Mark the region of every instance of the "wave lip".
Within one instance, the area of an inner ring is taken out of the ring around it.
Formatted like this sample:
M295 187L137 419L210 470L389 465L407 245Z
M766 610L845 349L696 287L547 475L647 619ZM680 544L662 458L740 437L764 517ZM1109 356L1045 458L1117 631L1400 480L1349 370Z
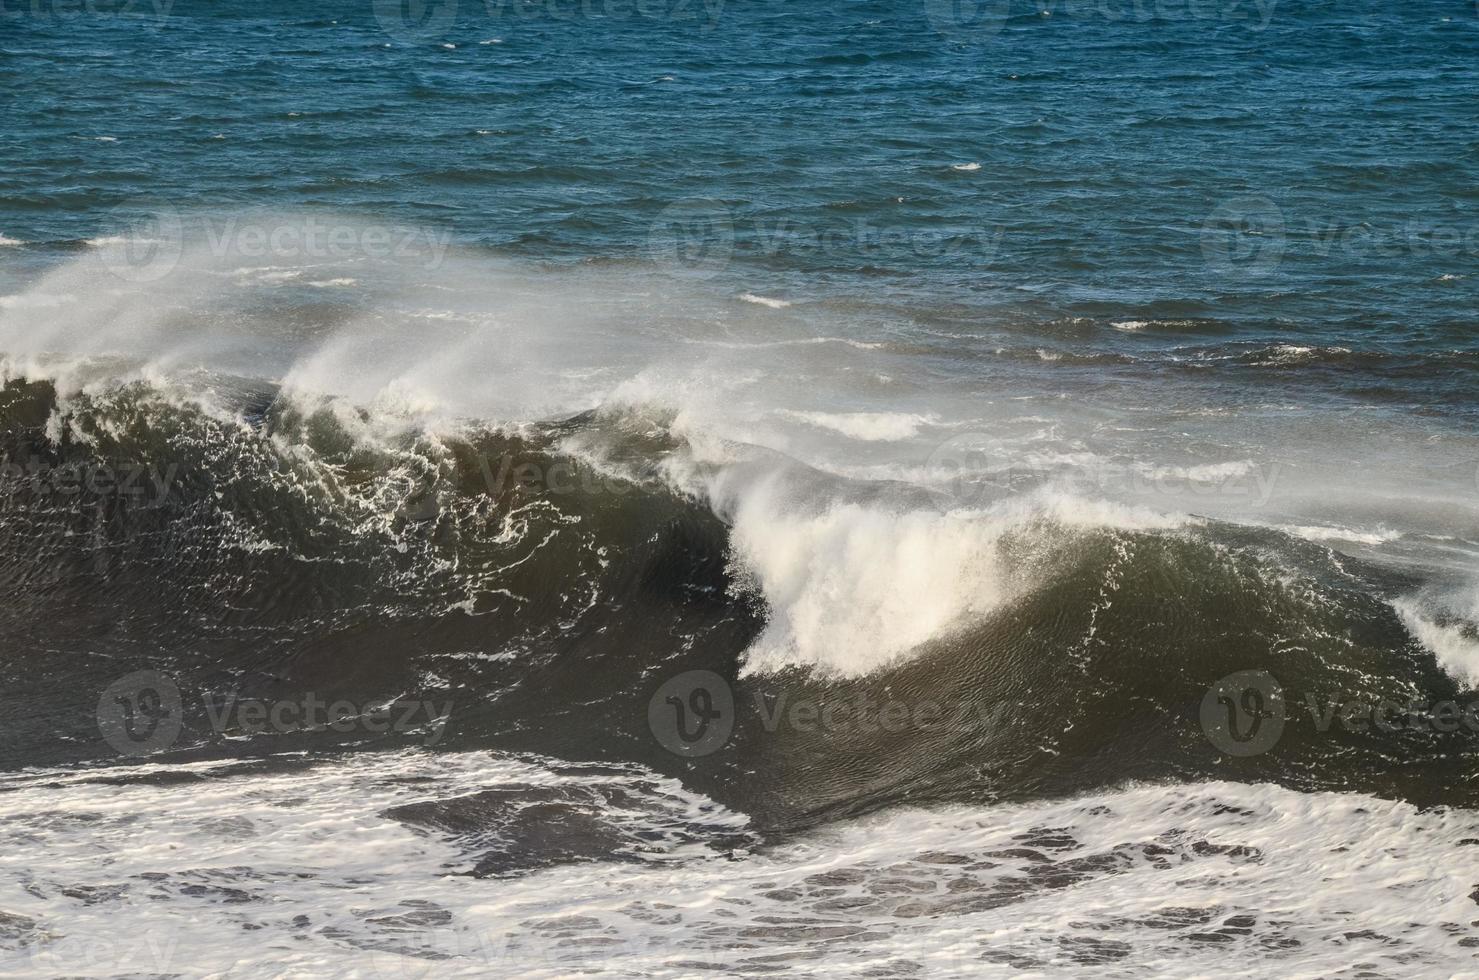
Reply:
M1393 604L1403 623L1420 643L1435 656L1440 666L1468 689L1479 690L1479 628L1474 623L1445 617L1435 618L1416 601L1410 598L1397 600Z
M890 412L852 412L840 413L813 411L779 410L779 415L835 432L856 440L870 442L889 442L905 440L917 436L921 427L939 422L939 416Z

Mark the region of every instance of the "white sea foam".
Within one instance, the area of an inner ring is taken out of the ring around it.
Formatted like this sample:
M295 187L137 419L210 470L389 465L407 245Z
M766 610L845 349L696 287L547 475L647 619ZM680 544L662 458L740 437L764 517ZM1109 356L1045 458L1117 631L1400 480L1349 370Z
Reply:
M1396 540L1402 536L1400 532L1384 529L1364 531L1341 526L1306 525L1281 525L1280 529L1307 540L1319 542L1337 541L1376 546Z
M958 171L969 172L977 171L981 168L981 164L977 162L958 163L951 165L951 169Z
M743 301L776 309L786 308L792 305L789 301L761 296L749 293L743 293L738 297Z
M1435 621L1433 614L1414 598L1396 600L1393 605L1407 628L1420 643L1435 656L1440 666L1450 675L1471 689L1479 689L1479 626L1472 620L1468 622L1455 618L1445 624ZM1473 612L1479 615L1479 602Z
M40 309L55 308L75 301L75 297L68 295L53 295L33 292L28 293L0 296L0 309Z
M1290 344L1279 344L1272 349L1263 360L1255 362L1262 366L1290 366L1307 363L1314 360L1321 354L1347 354L1351 352L1349 348L1339 346L1323 348Z
M440 977L733 976L800 963L811 976L1159 976L1222 975L1231 962L1248 975L1466 975L1472 972L1473 908L1468 841L1479 837L1479 814L1461 809L1428 809L1357 794L1313 793L1225 782L1136 788L1034 804L899 809L815 831L754 853L717 854L697 844L634 862L566 865L503 881L450 874L471 856L443 834L416 832L384 813L388 807L511 785L570 786L588 778L487 754L365 753L349 759L276 774L216 764L186 765L209 783L91 782L87 771L6 773L0 806L0 904L15 939L0 946L0 971L8 976L111 975ZM740 831L745 819L649 776L675 814ZM148 777L166 767L143 765L109 774Z
M920 427L938 422L938 416L903 413L876 413L862 412L834 413L810 411L780 410L778 414L844 435L852 439L863 441L897 441L910 438L918 434Z
M3 234L0 234L0 247L17 246L27 244L25 241L9 237Z

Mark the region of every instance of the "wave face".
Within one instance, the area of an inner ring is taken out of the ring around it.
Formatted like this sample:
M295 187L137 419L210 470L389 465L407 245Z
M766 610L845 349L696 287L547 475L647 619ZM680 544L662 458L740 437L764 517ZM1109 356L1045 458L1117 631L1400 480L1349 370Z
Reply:
M1299 788L1388 794L1420 804L1473 805L1471 781L1454 775L1479 733L1462 720L1474 662L1471 504L1447 454L1460 437L1403 449L1412 467L1387 486L1425 481L1395 500L1368 473L1341 482L1310 441L1337 418L1246 423L1233 409L1246 395L1234 389L1185 408L1033 393L1042 361L1000 360L1028 394L995 406L946 385L913 411L914 371L934 371L935 349L850 336L845 318L772 322L776 309L675 286L659 294L624 271L549 272L460 252L430 279L392 263L352 265L373 287L327 303L289 259L253 265L190 246L161 286L95 289L116 245L105 243L49 272L0 315L7 381L1 399L5 624L25 645L5 666L5 708L21 721L1 752L9 767L117 759L118 742L97 737L119 681L148 671L166 676L178 714L155 751L181 761L414 745L639 764L674 777L777 834L906 802L965 803L1082 795L1130 782L1243 778ZM703 670L729 712L725 735L699 752L658 732L660 722L705 732L712 704L666 688ZM350 705L362 723L306 722L312 703ZM252 723L242 706L292 705L296 722ZM1169 446L1157 411L1188 428ZM1249 738L1280 726L1266 749L1243 752ZM362 722L387 704L404 725ZM325 282L353 278L333 265L311 270ZM1401 433L1411 422L1395 414L1378 431Z
M1330 420L1265 421L1260 444L1233 408L1245 394L1111 411L1094 390L1063 400L1034 375L1056 363L1003 357L1026 400L997 405L967 388L907 404L939 353L850 335L844 321L754 322L785 310L683 291L614 290L606 273L547 273L466 255L428 288L356 268L375 294L324 304L286 276L239 275L208 256L188 260L175 288L87 292L102 244L0 310L5 382L0 394L0 621L14 641L0 667L4 825L17 840L0 897L0 955L14 973L48 976L81 970L210 973L241 951L198 942L202 925L291 947L296 970L480 974L512 964L536 977L597 970L684 977L790 964L826 971L1108 970L1131 976L1239 953L1253 963L1331 971L1357 958L1459 971L1474 942L1467 883L1429 870L1460 862L1475 833L1475 537L1450 437L1401 449L1413 469L1394 479L1341 479L1337 460L1308 448ZM1350 928L1352 895L1364 921L1396 922L1395 878L1435 895L1421 926ZM1268 905L1370 851L1348 893ZM80 945L99 915L139 941ZM1151 412L1169 412L1192 434L1167 443ZM1413 424L1393 414L1376 438Z

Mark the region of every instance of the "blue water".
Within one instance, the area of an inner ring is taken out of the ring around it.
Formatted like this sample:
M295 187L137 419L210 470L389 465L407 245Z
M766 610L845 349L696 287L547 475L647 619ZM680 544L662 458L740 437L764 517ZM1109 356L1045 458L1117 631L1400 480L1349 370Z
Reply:
M541 261L649 261L671 205L723 248L722 272L756 290L831 290L913 310L1041 325L1073 318L1214 321L1222 329L1379 349L1396 341L1448 350L1468 344L1479 280L1479 14L1472 3L1052 3L956 7L941 2L643 2L432 5L422 30L369 3L175 3L166 14L145 2L77 8L8 3L0 23L1 235L35 244L84 240L158 204L212 213L262 206L317 209L445 229L455 240ZM54 245L38 244L5 262L40 261Z

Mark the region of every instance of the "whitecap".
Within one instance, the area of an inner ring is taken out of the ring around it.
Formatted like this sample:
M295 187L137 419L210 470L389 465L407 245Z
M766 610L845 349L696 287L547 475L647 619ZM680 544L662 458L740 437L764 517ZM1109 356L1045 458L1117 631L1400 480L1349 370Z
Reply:
M833 413L809 411L780 410L778 414L818 427L827 429L860 441L897 441L910 438L918 434L920 427L938 421L938 417L904 413L872 412Z
M151 244L164 244L157 239L151 239L134 236L116 235L104 235L85 239L84 244L91 247L100 248L126 244L146 245Z
M1409 631L1437 660L1440 666L1453 678L1471 689L1479 689L1479 631L1473 624L1460 621L1441 623L1430 617L1413 598L1395 600L1392 605Z
M781 309L791 306L791 302L784 300L766 297L748 293L742 293L739 297L742 301L765 306L776 309Z
M1341 526L1301 525L1280 525L1281 530L1307 540L1318 542L1336 541L1375 546L1394 541L1402 536L1399 532L1383 529L1364 531Z

